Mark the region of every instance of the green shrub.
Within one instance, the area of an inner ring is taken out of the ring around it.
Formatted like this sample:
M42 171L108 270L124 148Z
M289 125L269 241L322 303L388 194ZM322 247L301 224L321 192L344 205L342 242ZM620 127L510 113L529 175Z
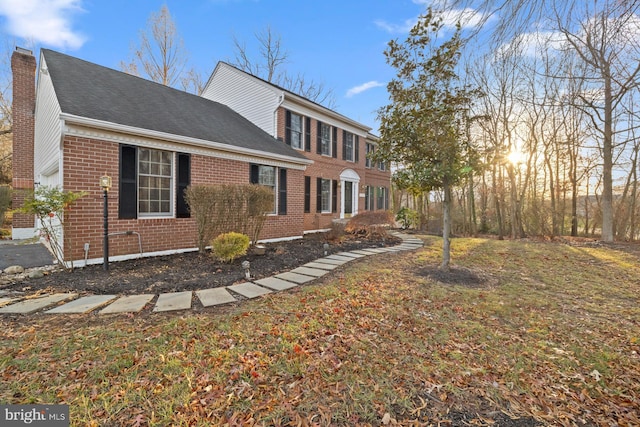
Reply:
M250 240L248 236L244 234L233 232L221 234L211 241L212 252L214 256L224 262L231 262L241 256L246 254L250 244Z
M406 207L402 207L396 215L396 221L399 221L401 223L402 229L407 229L411 227L416 225L418 217L417 212L413 210Z
M7 186L0 186L0 227L4 223L5 215L11 204L12 200L12 194L11 189Z
M346 232L351 234L362 235L369 237L378 238L386 236L386 229L390 227L395 223L392 214L388 211L380 210L378 211L367 211L359 214L350 219L345 228Z

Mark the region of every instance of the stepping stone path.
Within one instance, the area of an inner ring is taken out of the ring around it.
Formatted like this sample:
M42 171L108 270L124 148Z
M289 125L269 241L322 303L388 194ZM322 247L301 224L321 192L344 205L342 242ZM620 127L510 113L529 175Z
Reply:
M393 234L404 241L398 246L383 248L372 248L342 252L321 258L285 273L276 274L275 276L229 286L195 291L195 294L204 307L231 303L243 298L253 299L274 292L290 289L324 276L340 266L356 259L371 255L417 249L423 247L423 241L395 231ZM21 314L28 314L51 307L64 301L73 300L45 311L45 313L52 314L87 313L101 308L99 314L138 313L156 297L152 294L132 295L118 297L114 295L90 295L76 299L77 293L60 293L35 298L16 297L3 294L0 298L0 313ZM160 294L153 308L154 313L191 309L194 292L185 291Z

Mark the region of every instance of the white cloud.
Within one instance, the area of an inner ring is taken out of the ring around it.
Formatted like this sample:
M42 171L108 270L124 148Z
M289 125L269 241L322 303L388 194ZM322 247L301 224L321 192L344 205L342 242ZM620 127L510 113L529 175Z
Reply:
M462 29L473 29L483 24L485 18L481 13L474 9L470 8L462 9L442 9L442 14L443 24L445 29L453 29L459 21ZM400 24L389 23L383 20L378 20L374 21L375 25L387 32L392 34L401 33L408 33L411 29L418 21L418 17L408 19ZM430 0L414 0L414 3L430 3Z
M373 80L375 81L370 81L355 87L349 89L346 94L346 97L351 97L373 88L383 86L386 84Z
M405 20L403 24L397 24L389 23L383 20L378 20L374 21L375 25L381 29L391 34L402 33L408 33L411 29L417 22L419 18L414 18Z
M82 0L0 0L0 13L6 20L5 31L11 35L58 48L78 49L85 43L86 37L72 29L71 17L74 13L82 12Z

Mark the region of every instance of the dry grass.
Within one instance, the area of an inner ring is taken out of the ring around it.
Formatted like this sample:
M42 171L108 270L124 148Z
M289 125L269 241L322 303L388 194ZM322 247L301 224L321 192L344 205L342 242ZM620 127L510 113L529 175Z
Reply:
M471 239L453 240L454 272L461 280L441 280L430 267L439 264L440 239L425 236L426 248L414 252L373 257L352 264L312 285L232 306L199 312L134 316L36 316L2 320L4 338L0 366L2 403L69 403L73 425L321 425L428 425L487 424L506 413L513 417L533 417L546 425L639 425L640 394L640 260L636 252L607 247L575 247L554 243L535 243Z

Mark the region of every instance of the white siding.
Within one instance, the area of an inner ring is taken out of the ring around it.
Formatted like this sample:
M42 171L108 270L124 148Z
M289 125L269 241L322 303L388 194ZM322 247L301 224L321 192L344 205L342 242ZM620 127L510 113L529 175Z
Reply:
M51 177L52 175L59 178L58 171L55 162L59 163L60 159L61 122L60 117L61 110L49 74L42 71L47 68L43 57L41 56L40 70L38 74L38 81L36 97L34 148L34 178L37 182L47 176L46 180L48 185L62 184L63 182L53 183Z
M226 64L221 62L217 67L202 95L203 97L226 105L234 110L271 135L276 137L275 120L275 112L278 106L280 93L266 83L233 68Z

